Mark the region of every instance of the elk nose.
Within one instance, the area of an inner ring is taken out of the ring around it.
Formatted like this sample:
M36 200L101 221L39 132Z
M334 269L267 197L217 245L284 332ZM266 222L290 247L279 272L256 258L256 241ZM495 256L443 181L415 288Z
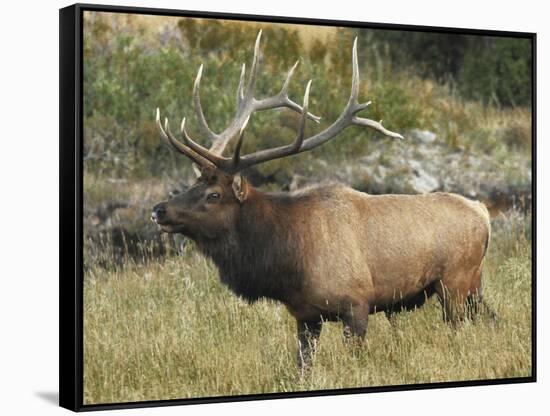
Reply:
M152 211L151 219L156 222L161 220L165 217L166 213L166 209L164 204L160 203L153 208L153 213Z

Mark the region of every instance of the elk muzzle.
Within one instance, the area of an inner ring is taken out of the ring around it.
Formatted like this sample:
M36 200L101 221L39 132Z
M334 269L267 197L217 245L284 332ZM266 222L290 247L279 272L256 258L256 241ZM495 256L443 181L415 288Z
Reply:
M153 210L151 216L152 221L158 224L161 224L165 219L167 211L166 209L166 205L164 202L158 204L153 207Z

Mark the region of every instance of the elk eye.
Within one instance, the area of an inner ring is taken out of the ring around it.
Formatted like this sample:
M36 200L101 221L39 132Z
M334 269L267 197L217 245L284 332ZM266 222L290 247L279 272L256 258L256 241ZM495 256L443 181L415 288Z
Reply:
M208 202L212 202L217 201L220 199L220 194L216 192L208 194L207 199Z

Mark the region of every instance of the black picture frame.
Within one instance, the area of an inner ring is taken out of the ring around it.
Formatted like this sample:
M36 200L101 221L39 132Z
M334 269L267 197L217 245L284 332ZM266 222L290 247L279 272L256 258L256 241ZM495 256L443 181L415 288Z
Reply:
M59 74L60 94L59 122L60 130L60 188L59 327L60 331L59 346L59 406L75 411L84 411L193 404L232 401L240 401L394 391L537 382L536 347L537 343L536 320L536 207L536 116L536 33L530 33L472 29L373 23L289 17L235 14L134 7L81 4L76 4L59 10L60 56L60 70ZM83 137L83 54L83 13L86 11L206 18L222 18L226 20L234 20L364 28L388 28L406 31L414 31L512 37L529 39L532 43L532 182L531 186L532 198L532 341L532 376L500 379L432 383L284 393L257 394L236 396L195 398L85 405L83 401L83 197L82 141Z

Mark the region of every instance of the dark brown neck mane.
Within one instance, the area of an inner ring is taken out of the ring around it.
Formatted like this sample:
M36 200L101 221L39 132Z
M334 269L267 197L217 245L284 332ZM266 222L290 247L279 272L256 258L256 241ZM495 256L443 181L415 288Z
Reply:
M297 245L299 240L295 229L289 220L292 216L288 213L298 198L286 193L265 193L252 189L249 196L240 207L235 227L221 238L213 240L196 240L201 251L213 260L219 271L221 281L235 293L251 303L263 297L283 301L288 300L288 293L297 293L300 289L301 275L303 268L299 255L300 249Z

